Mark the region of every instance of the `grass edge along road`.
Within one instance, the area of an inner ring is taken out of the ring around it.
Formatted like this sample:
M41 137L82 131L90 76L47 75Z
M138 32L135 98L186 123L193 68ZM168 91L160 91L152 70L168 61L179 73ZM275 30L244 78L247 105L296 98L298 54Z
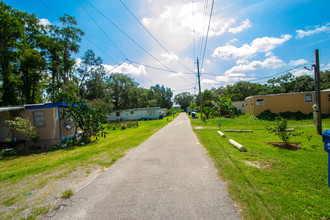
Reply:
M316 129L312 120L288 121L289 128L293 128L298 132L302 132L301 136L292 137L289 142L300 142L302 150L292 150L274 147L267 142L280 142L279 138L267 132L266 127L275 123L242 116L235 119L220 118L210 119L204 122L199 119L190 120L194 131L218 169L218 175L227 182L229 194L240 208L240 216L244 219L330 219L330 189L327 184L328 176L328 156L323 147L322 137L316 134ZM247 148L247 152L240 152L229 143L228 139L233 139ZM253 130L253 133L233 133L225 132L225 129ZM323 130L330 129L330 119L323 119ZM219 122L222 125L221 130L228 136L224 138L217 134Z
M101 138L83 146L67 148L49 152L16 157L8 157L0 160L0 219L35 219L48 212L54 206L56 199L61 197L62 193L78 186L82 187L81 182L86 181L92 176L96 176L105 169L113 164L117 160L125 155L130 149L138 146L156 132L169 123L179 114L160 120L140 121L138 127L122 130L118 128L114 131L112 125L106 127L107 134L106 138Z

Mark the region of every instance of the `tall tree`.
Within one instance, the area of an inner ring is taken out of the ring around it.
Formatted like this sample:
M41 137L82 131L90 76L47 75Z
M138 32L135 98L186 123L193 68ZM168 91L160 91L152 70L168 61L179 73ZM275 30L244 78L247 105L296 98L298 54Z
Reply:
M158 83L156 86L151 86L150 89L151 92L149 96L150 99L156 99L157 101L157 105L162 108L166 108L169 109L172 107L173 103L171 100L173 96L173 93L170 88L165 87L162 85L161 87ZM153 98L150 97L153 96Z
M0 72L2 84L1 90L2 96L1 105L10 105L17 104L17 91L12 69L13 62L17 62L18 56L18 51L21 45L21 40L24 36L24 25L22 21L18 15L17 11L0 1Z
M178 94L174 97L174 101L175 103L180 105L182 110L187 110L187 107L191 104L194 99L194 96L188 92L183 92Z
M62 75L63 83L63 90L66 91L68 90L67 86L69 78L72 78L72 68L75 64L75 60L71 58L72 53L78 53L79 51L80 46L78 44L81 40L81 35L82 37L85 33L81 30L75 27L77 23L74 17L73 17L66 14L62 17L60 17L60 21L62 22L63 27L59 29L56 30L58 37L59 40L63 47L63 71Z
M131 78L121 73L112 73L109 78L108 83L107 82L109 95L114 105L115 110L120 110L136 106L132 106L132 99L131 95L133 91L137 88L138 84L137 82L136 82Z
M88 50L83 54L85 55L81 58L81 62L79 66L76 70L79 76L79 85L78 87L80 91L80 96L84 98L88 95L88 99L92 99L104 97L104 92L105 88L104 77L105 73L104 68L102 65L103 62L101 58L99 57L96 58L94 53L93 50ZM103 93L103 95L98 95L95 93Z

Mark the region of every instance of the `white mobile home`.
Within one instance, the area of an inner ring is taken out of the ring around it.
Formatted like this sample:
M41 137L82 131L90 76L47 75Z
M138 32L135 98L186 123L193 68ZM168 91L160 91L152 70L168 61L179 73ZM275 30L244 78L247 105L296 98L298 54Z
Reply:
M150 108L139 108L133 109L119 110L113 111L107 115L106 116L106 120L109 121L118 121L137 120L141 120L156 119L162 116L163 116L163 114L160 110L160 107L154 107Z

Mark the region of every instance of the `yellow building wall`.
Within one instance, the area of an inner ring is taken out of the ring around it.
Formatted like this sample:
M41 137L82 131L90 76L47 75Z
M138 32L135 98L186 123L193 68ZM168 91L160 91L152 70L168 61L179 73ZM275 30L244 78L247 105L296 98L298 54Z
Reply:
M276 95L256 96L246 98L246 113L251 114L257 116L261 114L264 110L270 110L271 112L279 114L279 113L288 111L293 112L301 111L303 113L308 114L314 111L312 107L315 103L315 92L305 92L303 93L280 94ZM330 114L330 108L329 97L330 91L328 92L321 92L321 103L322 113ZM313 101L309 103L305 103L305 94L313 94ZM257 105L257 99L264 99L264 105Z

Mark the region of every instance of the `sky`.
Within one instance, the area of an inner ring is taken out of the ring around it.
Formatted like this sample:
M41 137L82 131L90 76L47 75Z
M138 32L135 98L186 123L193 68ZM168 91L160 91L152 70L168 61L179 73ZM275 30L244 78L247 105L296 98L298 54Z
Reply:
M184 0L47 0L1 0L5 3L16 9L36 14L42 24L51 24L60 25L58 17L67 14L75 17L79 28L86 34L82 38L80 52L74 56L78 64L86 49L92 49L96 55L101 57L108 75L115 71L130 75L140 86L148 89L157 84L163 85L173 90L174 95L183 92L198 93L197 60L199 65L202 90L220 87L243 80L255 83L266 83L268 79L281 76L289 71L298 77L305 74L313 76L313 72L304 68L311 69L315 61L314 50L319 49L321 70L330 69L330 15L328 11L330 4L329 0Z

